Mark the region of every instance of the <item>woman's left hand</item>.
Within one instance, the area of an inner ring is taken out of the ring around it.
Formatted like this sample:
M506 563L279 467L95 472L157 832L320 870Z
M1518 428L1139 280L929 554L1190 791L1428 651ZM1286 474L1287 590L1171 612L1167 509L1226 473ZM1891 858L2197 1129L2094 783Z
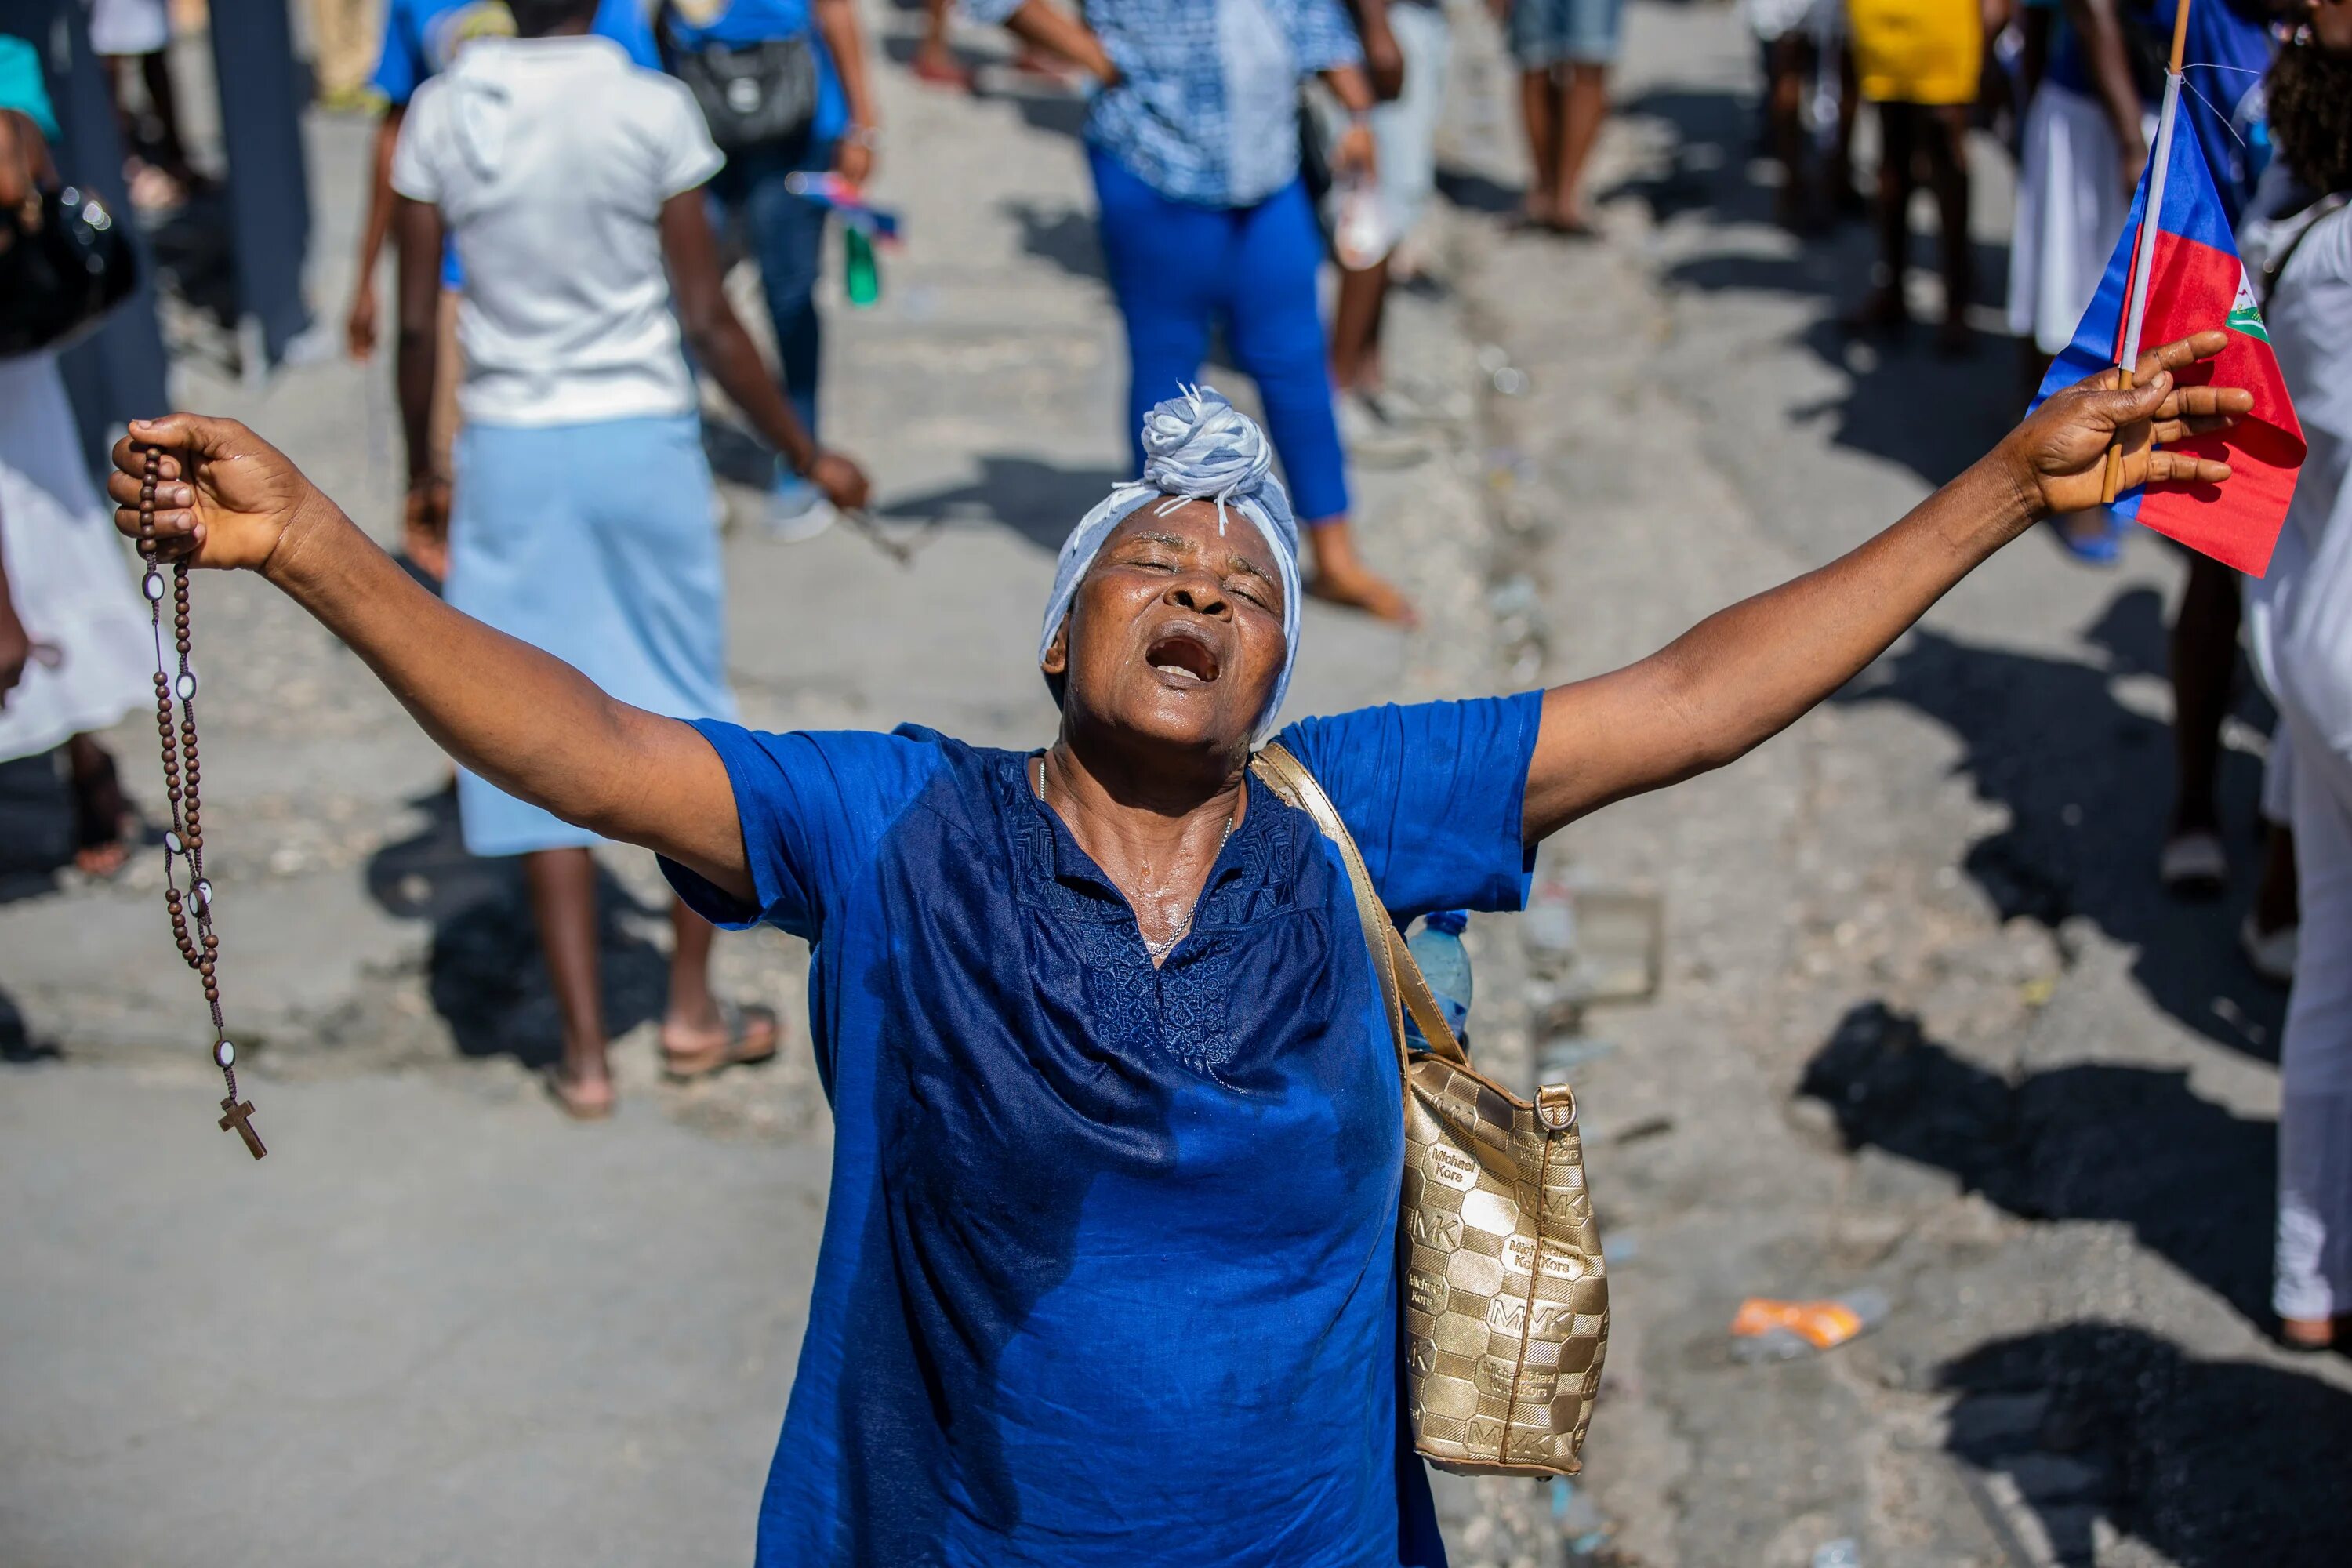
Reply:
M1375 142L1369 122L1360 118L1352 122L1334 145L1330 160L1332 173L1336 179L1370 184L1377 175Z
M866 128L853 127L838 142L834 162L834 172L854 187L862 187L872 176L876 160L872 132Z
M2176 385L2171 373L2220 353L2229 342L2223 331L2209 330L2144 353L2137 363L2133 389L2116 390L2116 372L2106 370L2055 395L2002 441L1995 453L2017 486L2031 520L2095 508L2101 503L2106 449L2120 433L2123 464L2118 490L2153 483L2221 483L2231 474L2227 463L2160 449L2164 444L2227 428L2252 406L2252 394L2240 387Z

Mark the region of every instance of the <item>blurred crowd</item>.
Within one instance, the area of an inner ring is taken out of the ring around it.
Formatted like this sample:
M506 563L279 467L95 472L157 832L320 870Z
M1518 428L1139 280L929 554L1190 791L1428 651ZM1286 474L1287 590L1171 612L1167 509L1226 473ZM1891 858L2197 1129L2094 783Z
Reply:
M389 343L406 453L405 555L468 613L562 656L625 700L665 713L727 716L718 504L700 435L698 377L716 383L776 456L763 521L776 538L807 539L869 502L866 468L824 444L822 279L827 233L887 225L863 193L893 147L874 87L875 53L854 0L305 0L318 101L378 118L341 342L360 360ZM1213 331L1255 385L1308 541L1309 593L1406 623L1413 608L1356 550L1349 468L1410 446L1427 412L1382 374L1384 304L1433 194L1458 6L1406 0L964 0L963 16L1017 39L1013 68L1087 96L1086 153L1103 256L1129 356L1126 429L1199 375ZM2154 878L2179 897L2219 896L2232 858L2215 785L2242 647L2282 716L2270 755L2261 889L2240 930L2248 962L2293 991L2285 1048L2277 1306L2292 1342L2326 1344L2352 1300L2352 532L2338 525L2352 415L2352 0L2194 0L2187 21L2185 119L2218 183L2312 447L2276 565L2259 585L2191 555L2172 634L2176 805ZM1890 342L1930 314L1936 352L1968 355L1995 319L2017 343L2019 406L2074 331L2122 234L2147 153L2180 0L1740 0L1759 50L1761 142L1780 169L1779 219L1802 237L1870 217L1879 269L1846 329ZM56 360L62 338L0 346L0 760L60 752L85 872L119 868L131 813L97 734L150 699L150 635L77 440ZM201 195L165 62L173 17L161 0L0 0L0 279L79 159L120 158L132 205L160 210ZM1516 225L1564 244L1602 237L1590 174L1623 38L1623 0L1491 0L1514 65L1529 172ZM467 847L522 858L565 1032L558 1101L581 1117L610 1110L587 836L468 775L457 786ZM711 994L709 927L681 907L662 1048L682 1076L773 1053L778 1022ZM2018 169L2004 310L1979 310L1969 170L1997 142ZM101 61L118 133L102 153L59 137L60 47ZM942 92L974 89L944 0L930 0L911 73ZM2116 562L2125 524L2098 511L2059 521L2055 542L2091 568ZM756 268L772 357L737 316L720 279L738 258ZM1911 274L1916 198L1925 186L1937 237L1935 279ZM1873 187L1857 187L1857 124L1874 125Z

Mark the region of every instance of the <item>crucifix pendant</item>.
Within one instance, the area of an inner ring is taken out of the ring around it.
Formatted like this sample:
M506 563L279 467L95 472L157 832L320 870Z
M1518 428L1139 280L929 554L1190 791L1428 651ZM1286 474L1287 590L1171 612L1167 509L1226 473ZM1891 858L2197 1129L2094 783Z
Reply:
M233 1129L239 1133L254 1159L260 1160L268 1152L250 1121L255 1107L249 1100L239 1102L233 1093L220 1103L224 1112L217 1124L224 1131Z

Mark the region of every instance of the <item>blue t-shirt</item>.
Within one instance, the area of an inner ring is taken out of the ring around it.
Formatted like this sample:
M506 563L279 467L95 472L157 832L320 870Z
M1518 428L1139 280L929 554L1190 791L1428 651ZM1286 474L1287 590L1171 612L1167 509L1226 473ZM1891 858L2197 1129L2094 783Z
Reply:
M817 67L817 98L810 128L811 140L819 146L839 136L847 124L847 100L823 37L814 27L810 0L716 0L716 10L706 3L692 8L707 14L699 21L692 20L677 6L664 0L663 24L671 40L678 47L691 49L709 43L739 47L808 36Z
M971 747L928 731L770 734L702 721L732 781L758 905L750 908L665 862L686 902L721 925L771 922L812 942L811 1036L836 1126L831 1193L800 1364L760 1513L761 1568L950 1564L977 1568L1130 1568L1139 1562L1324 1568L1443 1564L1425 1477L1401 1421L1397 1238L1403 1132L1395 1054L1343 863L1309 818L1250 779L1246 811L1213 868L1189 932L1155 972L1128 905L1031 786L1032 755ZM1280 737L1322 782L1359 841L1383 901L1400 920L1441 908L1517 909L1528 887L1521 814L1541 694L1379 709L1294 724Z
M515 37L516 26L504 0L390 0L380 54L371 84L395 108L405 108L422 83L448 68L464 44L478 37ZM621 44L634 63L649 70L661 68L651 26L640 0L602 0L590 31ZM445 241L442 274L444 289L461 289L465 278L453 242Z
M2184 49L2180 110L2194 133L2231 223L2235 223L2272 154L2261 85L2275 49L2270 26L2258 0L2203 0L2192 5ZM2047 79L2095 102L2097 92L2087 45L2062 16L2053 41ZM2178 0L2123 0L2117 20L2152 57L2168 60Z
M514 37L515 26L504 0L390 0L379 59L371 83L394 107L405 107L421 83L448 68L464 44L476 37ZM649 69L661 68L650 26L641 0L602 0L590 30L622 45L634 63Z

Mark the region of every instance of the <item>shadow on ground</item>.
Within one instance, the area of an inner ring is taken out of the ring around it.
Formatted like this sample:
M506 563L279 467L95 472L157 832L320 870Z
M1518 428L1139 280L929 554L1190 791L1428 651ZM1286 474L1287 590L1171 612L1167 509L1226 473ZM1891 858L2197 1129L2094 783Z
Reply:
M1089 467L1066 468L1028 458L989 456L981 458L982 473L977 480L894 500L887 510L891 518L941 522L970 521L999 523L1047 552L1057 552L1075 520L1101 501L1112 487L1132 477L1129 473Z
M1789 410L1794 420L1830 419L1835 445L1891 459L1935 485L1950 479L2007 430L2024 404L2015 347L2006 337L1985 335L1969 357L1949 360L1932 353L1933 323L1916 322L1906 335L1889 342L1857 342L1840 320L1868 293L1877 250L1868 224L1850 224L1808 239L1796 251L1759 249L1752 233L1780 234L1772 213L1777 186L1757 176L1756 113L1752 101L1730 91L1660 89L1633 97L1618 112L1663 123L1673 142L1664 164L1601 193L1601 200L1628 195L1644 202L1661 226L1689 212L1709 213L1715 232L1662 273L1670 289L1777 293L1816 298L1822 313L1795 341L1844 374L1846 385L1834 398ZM1977 241L1971 247L1974 302L1981 306L2005 298L2007 247ZM1910 259L1914 271L1937 263L1937 242L1915 227Z
M2275 1150L2274 1123L2243 1119L2193 1092L2184 1072L2100 1063L2074 1065L2004 1080L1923 1037L1916 1019L1873 1001L1852 1009L1806 1068L1798 1091L1830 1107L1848 1150L1868 1146L1948 1172L2010 1213L2030 1219L2122 1222L2130 1226L2138 1242L2222 1296L2252 1321L2267 1323Z
M542 964L519 858L474 858L462 847L454 790L411 802L427 816L423 831L379 849L366 868L366 886L380 906L398 917L430 921L427 994L462 1054L470 1057L510 1056L532 1069L553 1064L559 1054L559 1017ZM600 866L597 878L604 1007L608 1034L616 1037L663 1012L667 984L667 955L619 923L622 915L660 919L667 911L642 904Z
M21 1011L11 996L4 990L0 990L0 1061L14 1064L55 1058L59 1053L52 1044L34 1039Z
M1970 847L1963 865L2004 917L2026 916L2061 934L2067 921L2082 916L2135 952L2132 974L2152 1001L2189 1027L2239 1051L2275 1061L2284 994L2256 978L2239 953L2233 931L2259 866L2253 834L2262 764L2251 754L2223 751L2220 800L2236 836L2231 847L2239 881L2227 899L2202 904L2181 902L2162 891L2153 870L2171 805L2169 724L2121 705L2113 693L2117 677L2158 675L2165 668L2163 606L2155 592L2137 587L2117 595L2086 636L2107 658L2100 664L1977 645L1924 627L1833 700L1843 705L1900 701L1943 724L1963 742L1959 763L1979 798L2006 807L2010 825ZM2249 682L2243 685L2242 718L2266 733L2273 717Z
M1107 275L1095 216L1090 211L1069 205L1043 206L1024 199L1003 203L1002 209L1017 226L1024 252L1052 263L1071 276L1092 280L1103 280Z
M2009 1475L2035 1509L2063 1561L2090 1561L2090 1519L2099 1516L2181 1568L2334 1568L2352 1559L2352 1394L2322 1380L2267 1363L2200 1360L2138 1327L2104 1322L2078 1322L1982 1345L1943 1369L1943 1384L1964 1394L1952 1415L1948 1448L1981 1471ZM2022 1409L2024 1424L1999 1417L2004 1411Z

